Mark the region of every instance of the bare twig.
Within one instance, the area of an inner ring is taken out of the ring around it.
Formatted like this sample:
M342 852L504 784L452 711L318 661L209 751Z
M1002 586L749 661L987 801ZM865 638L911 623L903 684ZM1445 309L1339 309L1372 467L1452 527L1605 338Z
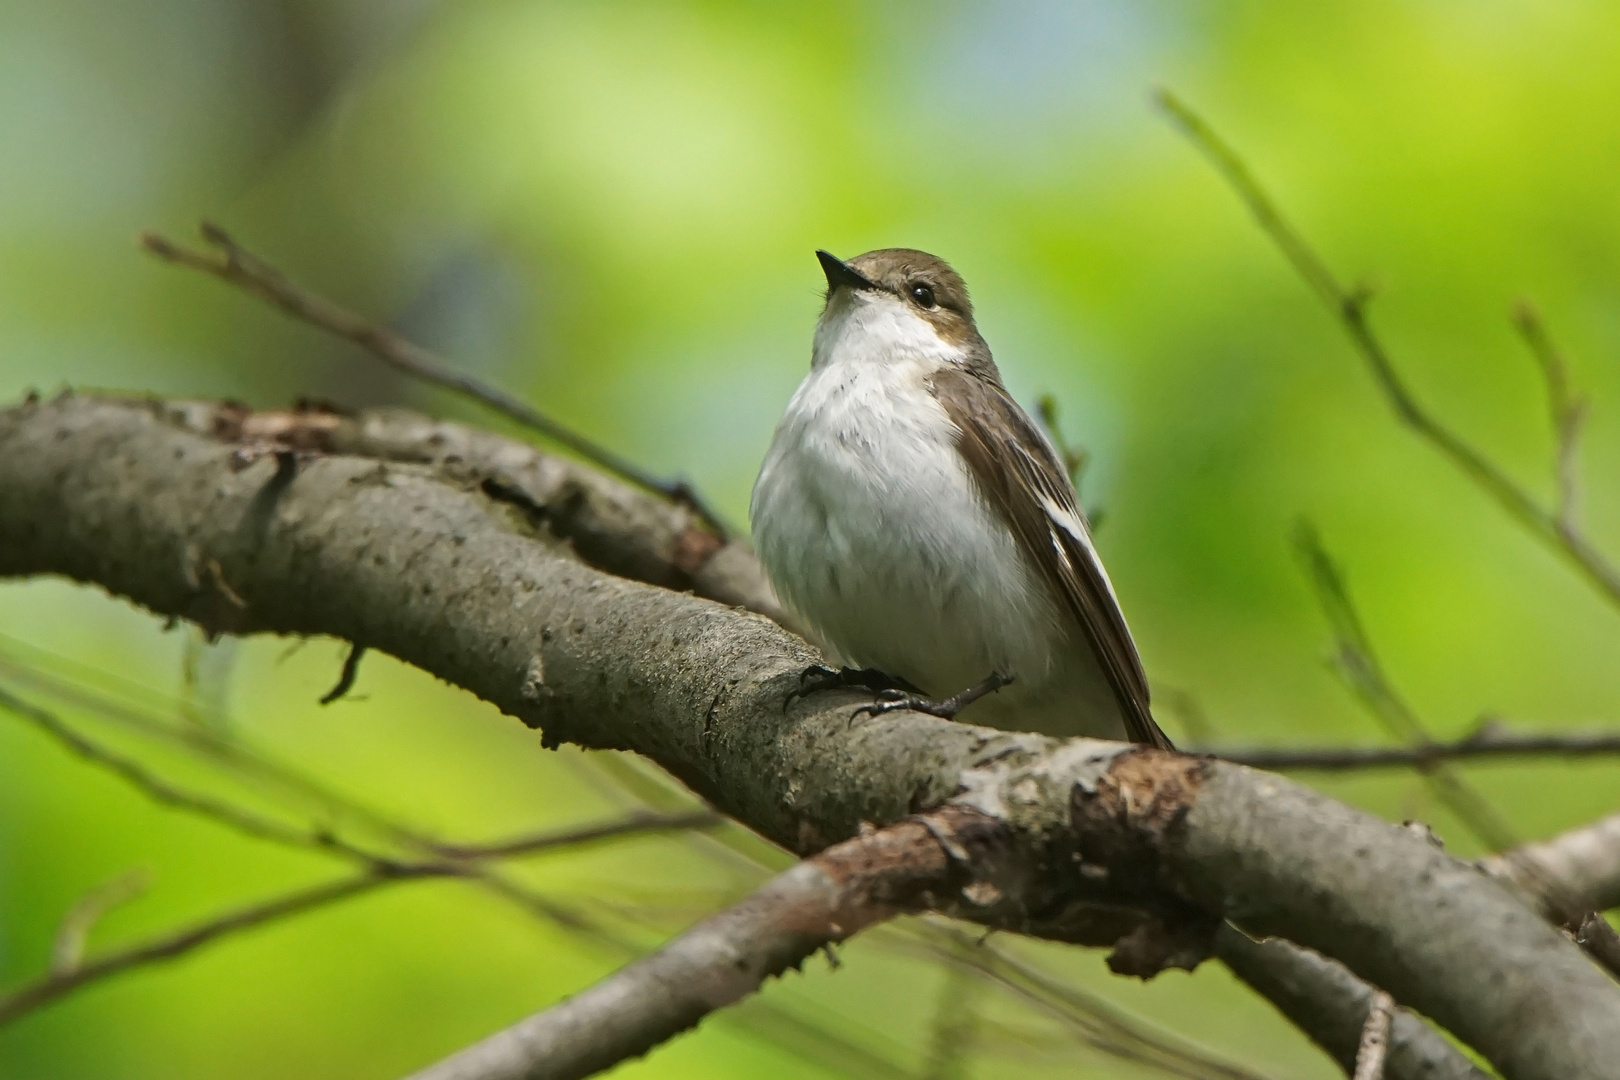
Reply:
M1038 409L1043 423L1079 496L1084 475L1090 463L1090 455L1081 445L1068 441L1063 435L1059 420L1059 407L1056 397L1051 394L1044 394L1038 401ZM1083 507L1089 525L1093 530L1100 529L1106 513L1100 506Z
M1362 1032L1353 1080L1383 1080L1390 1027L1395 1005L1393 998L1382 990L1375 995Z
M82 964L83 941L94 922L110 907L126 897L134 883L120 879L88 894L64 918L48 976L0 999L0 1024L88 983L154 960L170 958L249 925L308 910L381 884L430 877L457 877L477 883L547 920L602 942L605 932L589 918L514 884L482 864L485 860L546 851L635 834L710 826L723 819L712 812L671 814L641 813L626 819L533 835L488 845L440 844L422 838L416 845L427 850L428 859L404 860L367 850L327 830L293 827L222 800L185 791L132 759L112 751L62 721L53 714L0 689L0 706L45 732L79 756L110 771L158 803L192 813L257 839L345 858L362 866L363 877L349 883L281 898ZM624 943L610 942L623 953Z
M502 858L530 854L563 846L577 846L601 840L621 838L625 836L712 828L728 821L723 815L707 810L663 813L643 810L634 812L622 819L558 831L550 831L487 844L435 844L433 849L447 858L460 859Z
M270 923L375 889L395 879L367 872L242 908L138 945L118 950L63 970L53 969L48 975L0 997L0 1026L86 985L134 968L177 957L229 935Z
M946 965L934 1008L925 1060L920 1080L963 1080L968 1075L970 1060L977 1039L979 1014L976 1000L983 987L970 966Z
M686 481L659 478L615 452L571 430L508 393L449 367L443 360L394 331L371 322L291 282L279 270L241 247L221 227L205 221L200 228L203 238L221 251L218 255L184 248L154 233L145 231L139 238L142 248L163 260L213 275L264 299L294 317L357 344L387 364L411 376L469 398L546 437L601 468L644 489L689 506L723 540L728 534L724 524Z
M954 861L938 834L954 832L952 821L963 813L936 812L932 828L916 819L842 843L785 871L744 901L699 923L658 950L575 996L413 1075L413 1080L568 1080L588 1076L646 1051L752 992L766 979L798 964L828 942L842 940L903 910L928 888L948 885Z
M1569 562L1612 603L1620 606L1620 571L1588 542L1571 521L1559 512L1548 510L1485 454L1432 415L1417 400L1396 369L1381 339L1372 330L1367 314L1370 290L1344 286L1317 252L1283 216L1242 158L1205 120L1169 91L1159 90L1155 98L1177 126L1206 155L1247 206L1257 222L1320 299L1334 312L1399 420L1446 457L1531 534Z
M113 773L158 803L205 817L245 835L291 847L343 851L343 846L331 837L317 839L312 833L240 808L226 801L184 790L158 775L137 761L105 747L72 728L55 715L0 688L0 707L34 726L83 759Z
M1431 746L1434 741L1412 706L1400 695L1384 671L1348 591L1342 573L1323 546L1315 528L1302 520L1294 532L1294 543L1335 637L1334 669L1374 717L1378 719L1392 736L1415 746ZM1519 841L1510 824L1461 776L1442 760L1419 767L1428 786L1489 850L1500 851L1516 846Z
M318 700L321 705L328 705L342 698L352 689L358 673L359 664L366 651L365 646L353 642L349 648L343 662L338 680L332 688Z
M1078 492L1090 456L1084 448L1069 442L1064 436L1060 426L1058 401L1053 394L1043 394L1038 401L1039 413L1050 437L1058 450L1066 470Z
M1572 531L1578 528L1579 481L1577 455L1579 437L1586 410L1586 402L1571 393L1566 365L1561 354L1550 339L1538 309L1527 300L1521 300L1514 308L1514 322L1536 360L1547 389L1550 425L1555 439L1554 474L1558 494L1554 517L1563 529Z
M1060 978L1002 948L982 942L958 928L931 920L920 924L919 934L925 953L951 966L970 969L985 980L1058 1020L1084 1044L1109 1056L1187 1080L1260 1080L1261 1073L1221 1059L1183 1037L1126 1012L1101 995ZM899 926L880 928L880 934L897 935L903 931Z
M1489 726L1453 742L1422 742L1406 746L1263 748L1203 748L1207 752L1222 759L1273 771L1285 770L1340 771L1395 767L1429 769L1444 761L1550 756L1583 757L1620 754L1620 733L1521 734L1501 732Z
M69 910L60 923L53 945L49 972L51 976L64 976L81 966L89 933L106 913L142 894L150 887L151 875L146 868L135 868L99 885L85 893Z

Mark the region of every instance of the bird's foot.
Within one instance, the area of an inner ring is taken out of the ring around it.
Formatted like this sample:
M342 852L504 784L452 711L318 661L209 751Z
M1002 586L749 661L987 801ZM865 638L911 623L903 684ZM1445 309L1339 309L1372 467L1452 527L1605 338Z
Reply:
M856 708L853 716L868 714L875 717L893 711L913 711L953 720L957 714L971 704L1011 683L1012 679L993 672L979 683L951 697L937 701L898 689L887 689L879 692L879 701Z
M868 668L847 668L835 669L820 664L807 667L800 675L800 685L788 694L784 702L784 711L795 699L834 689L866 689L876 694L895 693L907 695L920 695L920 691L909 682L876 669Z

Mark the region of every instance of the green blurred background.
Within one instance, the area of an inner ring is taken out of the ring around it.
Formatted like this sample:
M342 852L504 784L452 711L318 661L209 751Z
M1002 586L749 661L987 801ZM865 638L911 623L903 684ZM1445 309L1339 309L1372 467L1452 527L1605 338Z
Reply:
M146 226L185 240L205 215L316 289L389 323L655 470L689 475L737 521L777 415L805 369L821 279L811 251L916 246L948 257L973 286L982 328L1017 396L1057 395L1068 434L1094 455L1084 497L1106 511L1099 538L1174 734L1230 743L1375 743L1385 737L1323 664L1328 633L1287 541L1293 521L1308 515L1340 561L1391 674L1439 736L1459 736L1490 711L1525 729L1559 729L1613 718L1620 700L1618 614L1393 419L1341 334L1204 161L1149 104L1154 85L1172 86L1221 127L1342 274L1379 284L1373 315L1420 394L1539 493L1551 493L1545 395L1507 314L1516 296L1538 301L1590 407L1582 513L1594 538L1620 551L1620 12L1608 3L1401 2L559 3L506 0L0 0L0 398L74 385L285 404L305 393L356 406L395 402L488 424L473 408L404 383L371 360L213 282L142 257L132 240ZM403 885L98 986L0 1029L0 1078L393 1077L561 997L615 967L622 956L464 884ZM614 815L627 803L625 765L541 748L532 732L419 672L371 655L350 700L321 709L343 646L262 640L208 647L117 600L55 581L0 585L0 682L200 787L232 793L230 782L112 724L90 692L270 754L417 828L468 840ZM0 989L41 973L61 914L86 890L133 867L151 868L152 889L96 927L99 949L337 873L331 861L258 843L152 803L0 713ZM836 972L817 959L746 1008L621 1069L633 1078L927 1074L937 999L967 997L982 1020L978 1050L934 1075L1152 1077L994 989L952 985L896 933L850 943ZM531 861L515 872L547 896L597 914L642 947L747 889L764 871L668 836ZM1216 965L1142 985L1108 977L1097 954L1015 944L1018 953L1269 1077L1335 1076L1327 1062ZM1471 767L1469 775L1526 838L1545 835L1617 808L1616 767L1559 762ZM1390 818L1422 817L1464 855L1478 847L1413 777L1394 773L1307 781Z

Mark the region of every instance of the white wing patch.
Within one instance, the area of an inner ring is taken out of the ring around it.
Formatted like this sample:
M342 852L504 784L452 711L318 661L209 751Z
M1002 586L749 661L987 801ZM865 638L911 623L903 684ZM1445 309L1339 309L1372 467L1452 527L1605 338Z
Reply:
M1111 581L1092 542L1088 527L1075 511L1042 493L1040 500L1043 509L1055 528L1060 527L1076 541L1117 606L1118 598ZM1054 532L1053 540L1064 560L1068 562L1067 554Z

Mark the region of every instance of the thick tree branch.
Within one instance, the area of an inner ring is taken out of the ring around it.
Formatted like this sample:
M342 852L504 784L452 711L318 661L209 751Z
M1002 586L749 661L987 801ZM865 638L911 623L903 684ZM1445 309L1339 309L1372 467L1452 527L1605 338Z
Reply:
M314 406L256 413L234 403L170 402L168 418L199 433L237 445L242 464L272 452L290 450L302 455L339 454L429 467L446 482L476 488L502 502L539 534L565 541L588 563L609 573L751 609L791 626L748 545L738 540L720 541L688 507L648 498L596 470L487 431L402 410L376 410L353 416Z
M1597 1075L1620 1056L1620 991L1575 946L1488 879L1414 835L1277 778L1232 765L1083 740L1065 743L900 714L855 722L860 695L840 691L785 705L814 651L764 618L599 573L561 546L538 543L527 521L480 487L451 485L433 468L332 455L293 470L268 459L242 464L236 446L195 434L154 404L67 397L0 413L0 575L63 573L222 632L328 633L393 654L467 688L543 731L546 741L638 750L659 762L721 810L803 854L946 804L977 810L995 821L992 840L966 853L964 889L934 897L938 908L989 924L1065 940L1118 943L1116 965L1144 971L1197 958L1222 915L1252 934L1280 936L1326 953L1479 1049L1511 1080Z

